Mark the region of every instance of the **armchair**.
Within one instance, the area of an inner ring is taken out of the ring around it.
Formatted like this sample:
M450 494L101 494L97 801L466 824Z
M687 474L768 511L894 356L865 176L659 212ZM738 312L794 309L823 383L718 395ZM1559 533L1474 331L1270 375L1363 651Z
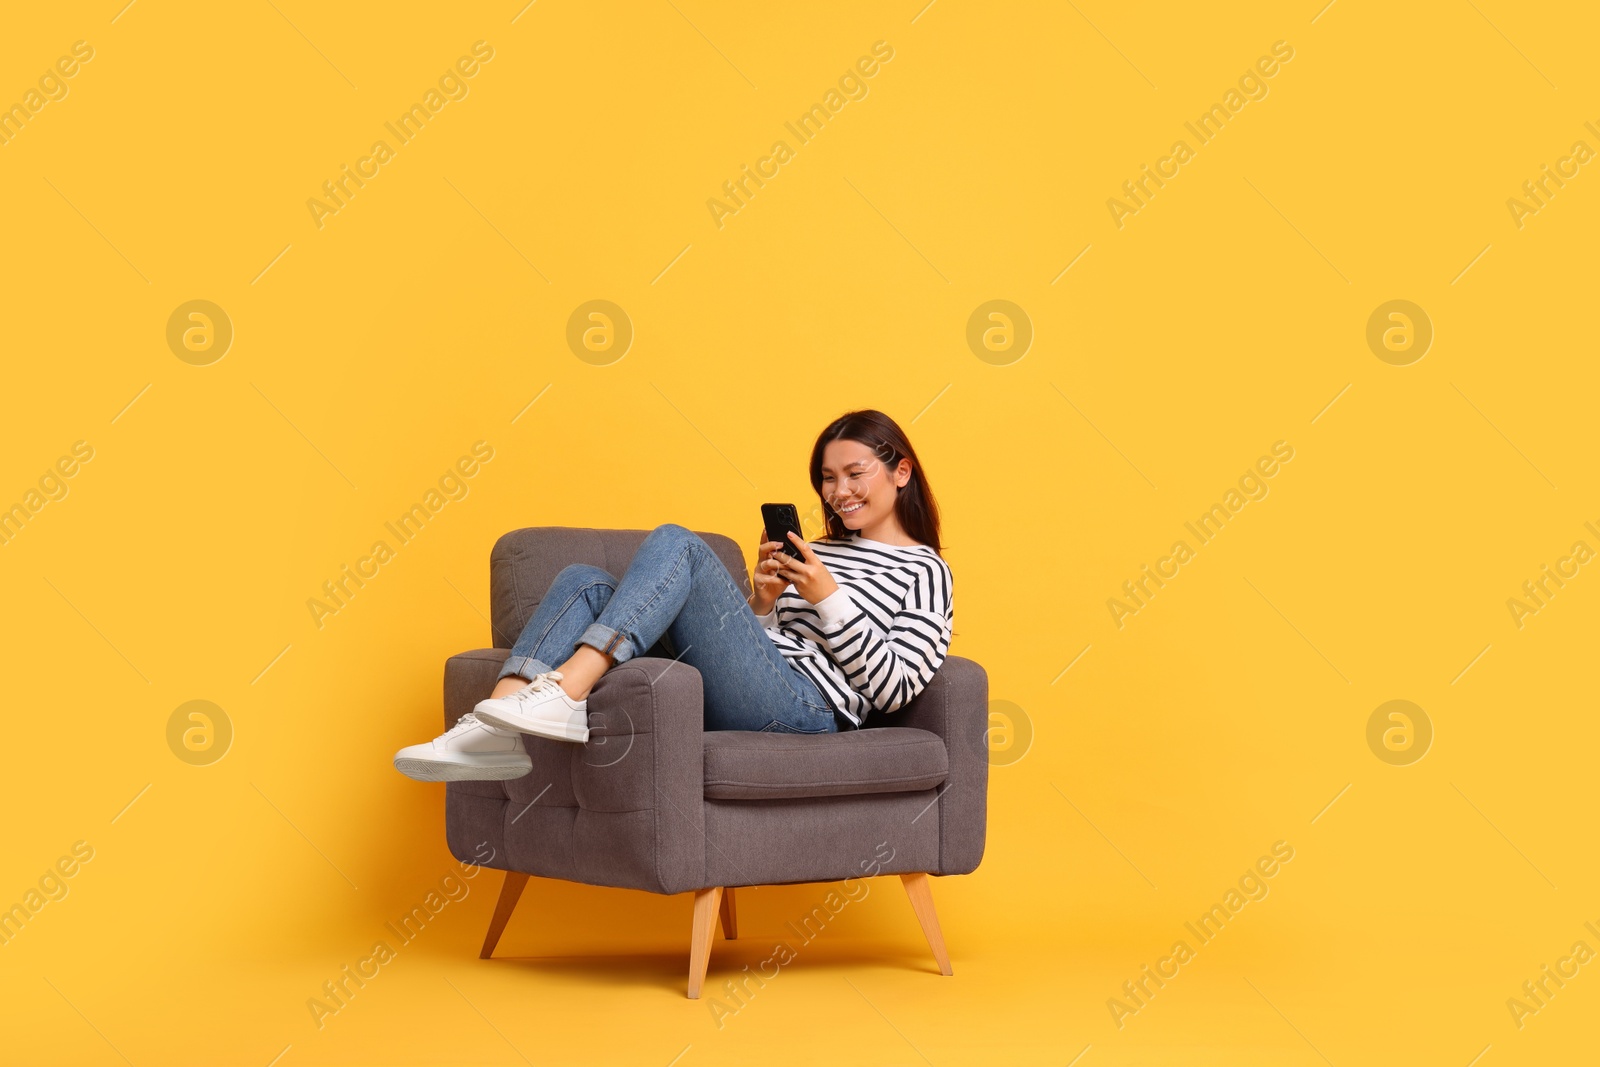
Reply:
M494 848L489 865L507 873L480 956L489 959L531 875L665 894L694 894L687 996L699 998L718 922L728 940L737 937L735 888L899 873L941 973L953 973L932 900L931 877L970 873L980 864L986 837L988 688L985 669L971 660L950 656L915 700L890 715L871 714L862 729L818 735L703 729L701 674L659 645L607 672L589 695L590 739L581 745L525 735L533 770L521 779L446 783L446 837L454 857L475 863L482 842ZM648 531L536 526L502 535L491 552L492 647L449 657L444 672L444 715L447 728L489 694L512 643L556 574L570 563L591 563L621 575ZM736 542L722 534L700 533L747 593L749 574Z

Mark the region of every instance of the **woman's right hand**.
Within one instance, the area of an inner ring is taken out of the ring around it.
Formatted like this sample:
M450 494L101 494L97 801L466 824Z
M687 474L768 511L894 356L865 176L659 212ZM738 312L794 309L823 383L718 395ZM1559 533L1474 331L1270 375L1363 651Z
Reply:
M768 540L766 531L763 527L758 553L758 559L753 580L754 591L750 600L752 611L758 615L765 615L772 610L778 598L789 585L788 580L779 576L777 572L780 561L774 558L783 554L783 546L780 542Z

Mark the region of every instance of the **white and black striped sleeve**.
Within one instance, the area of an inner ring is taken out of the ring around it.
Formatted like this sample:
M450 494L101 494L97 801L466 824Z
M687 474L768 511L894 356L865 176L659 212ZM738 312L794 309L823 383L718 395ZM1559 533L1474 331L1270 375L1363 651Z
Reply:
M953 612L949 574L942 562L937 566L916 568L916 578L908 584L905 596L890 619L887 633L863 607L849 588L843 585L813 606L818 617L821 640L854 689L877 710L888 714L906 705L926 687L946 657L951 637Z

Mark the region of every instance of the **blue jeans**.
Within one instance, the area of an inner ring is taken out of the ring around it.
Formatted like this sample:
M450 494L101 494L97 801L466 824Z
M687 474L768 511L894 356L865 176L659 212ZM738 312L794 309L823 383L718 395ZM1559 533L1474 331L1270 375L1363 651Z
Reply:
M838 732L841 722L815 684L786 660L765 632L721 560L702 538L681 525L663 524L647 535L620 581L601 567L572 564L558 574L515 643L498 677L527 677L560 666L581 643L594 647L621 663L650 649L660 640L677 659L699 670L703 679L704 729L804 733Z

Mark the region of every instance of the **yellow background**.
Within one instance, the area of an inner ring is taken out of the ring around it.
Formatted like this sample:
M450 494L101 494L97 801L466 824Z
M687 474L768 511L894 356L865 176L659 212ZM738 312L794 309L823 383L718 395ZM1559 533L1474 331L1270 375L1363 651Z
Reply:
M1600 924L1600 868L1593 845L1595 564L1518 629L1505 602L1600 524L1594 441L1593 253L1600 180L1584 169L1519 229L1505 204L1600 121L1590 11L1503 3L1167 5L910 3L790 8L684 0L601 6L559 2L347 7L290 0L222 5L108 1L9 11L0 44L0 102L16 101L79 39L96 54L0 153L7 414L0 426L0 504L16 502L80 439L96 454L0 553L9 726L0 904L19 900L80 839L95 855L0 953L7 1061L97 1064L748 1063L753 1062L1151 1064L1553 1064L1593 1057L1600 965L1589 964L1519 1030L1505 1003ZM475 959L500 875L488 871L319 1031L305 1004L457 866L444 847L441 788L398 776L392 751L438 733L444 658L488 643L487 553L503 531L543 524L725 531L753 552L763 500L811 501L804 465L815 433L844 409L881 407L908 428L939 498L956 586L954 653L980 661L1011 720L997 722L986 859L974 875L934 881L956 974L940 978L896 878L880 879L736 1015L716 1025L709 998L826 894L825 884L742 892L740 941L716 941L704 1001L684 999L690 900L535 880L501 944L511 962ZM1120 1029L1107 1003L1280 839L1296 850L1269 888ZM1280 439L1295 459L1120 630L1105 605ZM320 630L305 605L479 439L495 458ZM480 39L495 57L320 230L305 205ZM705 205L881 39L895 57L720 230ZM594 298L616 302L634 323L632 349L607 367L580 361L564 340L568 315ZM1436 337L1420 362L1392 367L1366 347L1367 317L1392 298L1425 308ZM1388 766L1366 746L1368 716L1392 698L1424 708L1436 735L1420 762ZM222 306L236 335L220 362L192 367L166 346L168 316L194 298ZM166 744L173 709L198 698L223 708L236 734L220 762L188 766ZM1006 366L979 360L964 338L974 308L1013 300L1034 324L1032 349ZM1295 53L1209 145L1184 130L1280 39ZM1182 137L1196 156L1119 230L1105 202Z

